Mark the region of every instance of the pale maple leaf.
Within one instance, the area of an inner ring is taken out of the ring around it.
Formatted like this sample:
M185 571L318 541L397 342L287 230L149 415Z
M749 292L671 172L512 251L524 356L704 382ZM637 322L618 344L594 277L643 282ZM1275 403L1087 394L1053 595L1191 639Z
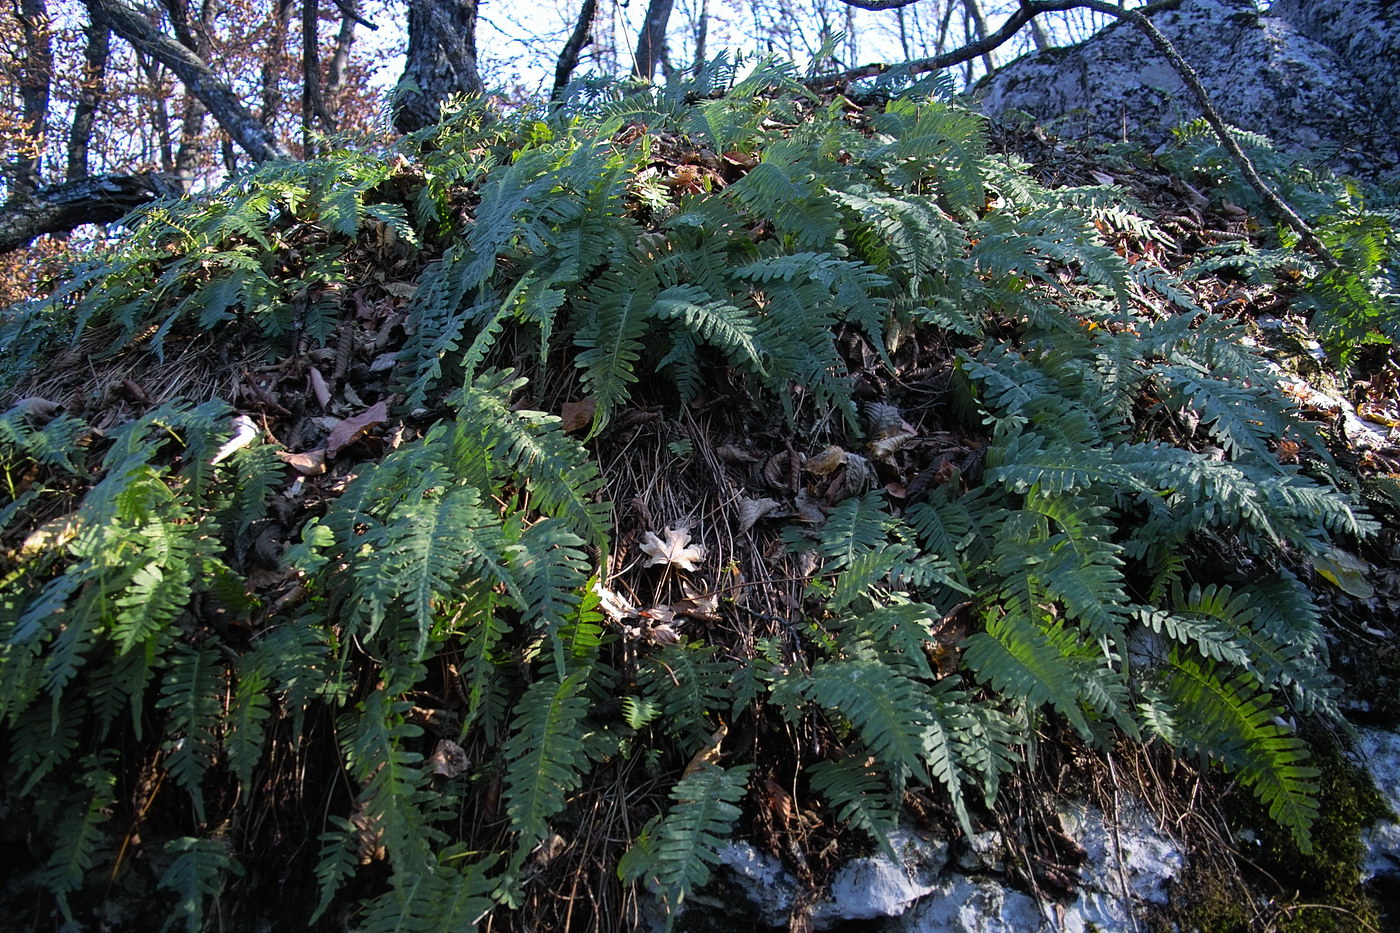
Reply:
M638 547L650 557L647 566L667 564L689 571L697 570L697 564L705 558L706 550L703 545L690 545L690 535L687 528L667 528L664 532L664 540L652 532L645 532Z

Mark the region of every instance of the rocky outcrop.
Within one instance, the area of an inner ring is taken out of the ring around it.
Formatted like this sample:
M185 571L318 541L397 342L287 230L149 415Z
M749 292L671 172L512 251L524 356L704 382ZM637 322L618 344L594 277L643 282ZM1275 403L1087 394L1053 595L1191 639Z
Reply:
M1367 97L1382 119L1392 124L1400 118L1400 5L1390 0L1274 0L1269 11L1270 15L1286 22L1308 38L1331 49L1358 79Z
M1359 730L1356 750L1359 763L1368 771L1375 786L1393 812L1400 820L1400 733L1371 730ZM1374 887L1387 886L1393 889L1400 889L1400 824L1393 820L1381 820L1363 832L1362 843L1366 848L1362 869L1362 881Z
M1147 10L1153 22L1195 68L1223 118L1234 125L1269 136L1279 146L1318 158L1337 170L1372 175L1391 171L1400 165L1400 140L1386 111L1395 104L1395 64L1377 63L1369 84L1350 69L1361 65L1359 49L1395 49L1394 37L1362 40L1369 13L1325 15L1323 9L1351 5L1338 0L1278 0L1291 15L1261 15L1252 0L1182 0L1154 5ZM1199 109L1179 77L1143 34L1127 22L1111 25L1080 45L1024 56L985 78L975 90L990 116L1024 110L1063 137L1131 140L1152 147L1168 139L1172 126L1199 115ZM1384 103L1376 94L1391 88Z
M1114 819L1083 801L1066 801L1059 814L1066 836L1084 849L1074 900L1064 904L1038 899L1012 886L1007 879L1006 842L998 832L982 832L953 844L904 827L889 835L894 858L884 852L851 860L841 867L820 900L806 903L805 916L811 930L827 930L859 923L862 929L892 933L1029 933L1040 930L1111 933L1137 931L1137 919L1148 905L1165 903L1169 886L1184 865L1184 856L1173 840L1156 827L1142 803L1125 799ZM743 841L728 846L716 882L687 904L675 929L686 932L782 929L805 894L799 881L776 860Z

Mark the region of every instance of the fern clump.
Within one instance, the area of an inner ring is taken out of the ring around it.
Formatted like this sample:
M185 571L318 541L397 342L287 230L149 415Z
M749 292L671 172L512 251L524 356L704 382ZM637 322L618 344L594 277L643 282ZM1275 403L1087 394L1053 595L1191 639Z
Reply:
M686 85L636 92L580 86L556 112L497 118L470 104L386 155L344 152L302 165L264 167L209 197L158 204L133 221L133 237L38 309L12 311L2 339L24 357L52 353L54 321L109 342L122 365L222 338L255 358L204 400L129 400L106 411L72 387L69 412L18 405L1 418L0 723L13 766L3 781L9 838L30 840L52 909L73 920L131 867L136 824L149 888L189 930L283 876L303 920L378 929L467 929L494 910L533 909L556 863L605 865L602 884L651 891L670 916L710 878L728 837L746 828L775 770L825 815L887 844L909 790L944 799L962 831L973 832L1047 716L1099 747L1121 736L1166 743L1235 774L1306 847L1316 776L1288 715L1337 715L1323 620L1296 571L1300 561L1373 527L1339 490L1276 455L1284 443L1323 464L1328 456L1234 324L1198 306L1186 281L1109 246L1105 231L1165 237L1114 189L1046 190L989 147L978 115L912 90L865 109L807 93L781 65L738 72L720 61ZM627 471L600 459L661 413L705 410L722 384L730 423L775 441L768 470L731 449L707 517L774 494L740 529L799 582L784 603L767 602L762 562L648 551L623 519ZM967 455L934 460L918 432L962 437ZM778 765L755 750L768 733L802 737ZM606 812L641 832L589 834L583 822ZM312 853L281 845L283 822L320 841ZM843 466L818 468L819 437ZM803 517L774 532L774 509Z

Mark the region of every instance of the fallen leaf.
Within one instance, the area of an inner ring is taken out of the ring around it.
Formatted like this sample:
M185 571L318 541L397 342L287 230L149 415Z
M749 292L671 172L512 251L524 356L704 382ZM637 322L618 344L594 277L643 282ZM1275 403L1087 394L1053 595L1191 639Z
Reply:
M375 373L383 372L393 368L396 364L398 357L397 351L392 351L379 354L370 364L369 367L370 372Z
M319 369L312 367L308 374L309 383L312 391L323 410L329 410L332 394L329 387Z
M683 772L682 780L708 766L718 765L722 755L720 747L728 731L727 725L721 723L702 749L695 754Z
M470 766L470 761L465 751L456 743L447 739L439 739L433 753L427 761L430 771L434 774L448 779L452 779L467 771Z
M561 408L561 416L563 431L571 433L580 431L589 427L594 420L596 409L596 400L586 397L580 401L565 401Z
M647 567L662 564L672 565L688 571L698 570L697 563L705 558L706 550L703 545L689 545L690 537L688 528L665 528L664 540L648 530L642 537L639 548L650 557Z
M238 415L233 420L235 433L226 443L222 445L211 460L211 465L217 465L254 440L260 433L258 426L246 415Z
M685 598L674 603L672 607L674 613L705 621L719 621L718 608L719 597L717 593L703 593L686 581L682 581L682 590Z
M384 422L387 417L387 405L381 400L359 415L342 420L327 438L325 451L327 458L333 458L344 448L352 443L370 429Z
M715 452L723 462L733 465L753 463L758 459L747 451L735 446L726 445L717 447Z
M532 860L537 867L543 868L564 852L567 847L567 841L559 833L554 833L541 843L535 851Z
M317 449L301 453L292 453L285 451L277 451L277 456L302 474L310 476L326 473L326 448L317 448Z
M739 510L739 524L741 532L748 531L761 519L779 508L780 504L775 500L768 498L755 499L741 498Z
M1374 589L1365 577L1365 572L1372 569L1370 564L1346 551L1333 547L1327 553L1315 556L1312 560L1315 571L1349 595L1359 599L1369 599L1374 593Z
M616 623L639 616L639 612L627 598L604 586L599 582L594 584L594 591L598 596L600 601L599 606L607 617Z
M1093 170L1090 170L1089 174L1099 185L1110 186L1115 184L1115 178L1110 175Z
M808 459L802 468L813 475L822 476L828 475L845 464L847 460L848 453L838 445L830 445L818 454Z
M799 520L812 524L820 524L826 521L826 513L816 501L803 489L795 496L794 505L796 515Z
M402 298L411 298L417 292L417 287L416 283L400 282L383 283L384 290L395 297Z
M908 446L918 438L917 431L903 417L898 407L881 403L871 403L865 408L871 424L870 439L868 449L872 458L877 460L888 461L896 451Z
M42 427L52 421L60 412L62 408L60 404L38 396L31 396L18 400L11 410L21 412L26 420L35 427Z

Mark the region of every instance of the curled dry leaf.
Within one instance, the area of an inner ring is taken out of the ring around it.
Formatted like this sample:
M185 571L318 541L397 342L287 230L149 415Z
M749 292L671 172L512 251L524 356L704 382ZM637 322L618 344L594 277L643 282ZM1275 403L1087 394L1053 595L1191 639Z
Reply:
M849 453L837 445L830 445L818 454L808 459L804 465L804 470L816 476L827 476L845 464Z
M470 761L465 751L456 743L447 739L439 739L433 753L427 761L431 773L449 779L455 778L469 769Z
M580 401L564 401L561 410L562 427L564 431L572 433L584 430L590 426L594 420L596 409L596 400L586 397Z
M559 833L552 833L547 839L543 841L535 851L532 860L537 867L543 868L564 852L567 847L567 841Z
M317 367L312 367L308 373L308 379L312 392L323 410L329 410L332 397L332 393L324 377Z
M733 465L745 464L757 462L757 457L740 447L728 445L717 447L715 452L723 462Z
M359 415L342 420L330 434L327 439L325 453L328 458L333 458L344 448L348 446L369 430L387 420L387 405L381 400ZM347 398L350 393L347 386Z
M702 545L690 545L690 536L688 528L666 528L661 539L653 532L645 532L638 547L650 557L647 566L665 564L678 567L683 570L694 571L698 569L698 563L704 559L707 549Z
M917 430L905 420L897 406L884 403L871 403L866 406L866 412L870 425L870 441L867 447L872 458L881 461L888 461L896 451L908 446L918 438Z
M741 532L748 531L761 519L778 509L780 505L776 500L769 498L754 499L740 498L739 523Z
M703 593L687 581L682 581L682 590L685 598L674 603L672 607L675 613L704 621L719 621L718 608L719 597L717 593Z
M326 473L326 448L317 448L317 449L301 453L292 453L284 451L278 451L276 455L303 475L312 476Z
M625 620L637 617L640 613L636 608L627 598L597 582L594 586L594 592L598 595L600 602L600 607L608 618L615 623L621 623Z
M254 440L260 432L255 422L246 415L238 415L233 420L234 434L226 443L221 446L211 460L211 464L217 465Z
M696 753L687 766L682 775L682 780L698 772L707 765L718 765L722 755L720 748L728 732L727 724L721 723L702 749Z
M61 411L62 407L59 403L37 396L31 396L19 400L11 409L20 411L28 423L36 427L42 427L56 418Z
M812 524L820 524L826 521L826 513L818 502L813 499L804 488L795 496L794 507L797 518L801 521Z

